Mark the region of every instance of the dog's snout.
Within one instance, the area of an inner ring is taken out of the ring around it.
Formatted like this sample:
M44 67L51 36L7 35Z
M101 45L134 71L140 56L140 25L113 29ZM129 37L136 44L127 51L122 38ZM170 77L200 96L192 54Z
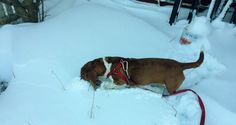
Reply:
M89 79L88 78L88 74L83 72L82 74L81 72L81 79L88 81Z

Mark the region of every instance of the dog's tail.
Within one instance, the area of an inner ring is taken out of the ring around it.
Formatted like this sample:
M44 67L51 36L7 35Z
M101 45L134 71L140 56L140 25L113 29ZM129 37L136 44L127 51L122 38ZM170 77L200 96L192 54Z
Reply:
M199 58L196 62L188 63L180 63L180 65L183 70L192 68L196 68L200 66L202 63L204 59L204 53L202 50L200 53L200 57Z

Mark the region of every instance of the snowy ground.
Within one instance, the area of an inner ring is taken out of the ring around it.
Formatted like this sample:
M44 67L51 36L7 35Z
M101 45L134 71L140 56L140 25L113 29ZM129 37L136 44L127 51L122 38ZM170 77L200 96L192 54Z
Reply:
M192 93L185 93L180 95L167 98L163 98L158 94L135 88L131 89L113 90L98 89L95 94L94 107L92 108L93 91L90 86L79 78L80 74L80 69L86 62L98 57L111 56L118 56L142 58L147 57L170 58L185 62L189 62L194 61L198 58L200 50L204 49L205 55L205 59L203 64L199 68L185 71L186 79L180 89L185 88L189 88L193 89L199 93L203 100L206 107L206 125L234 125L236 122L236 100L233 99L236 94L234 80L236 74L234 64L236 63L235 52L236 42L235 44L236 32L235 27L220 21L215 21L211 25L205 17L197 17L192 25L192 31L200 37L190 45L186 46L179 45L179 39L184 27L187 25L186 21L180 21L172 27L168 25L168 20L171 9L170 7L158 7L155 5L140 3L128 0L51 0L46 2L48 13L48 17L45 22L37 24L6 25L0 29L0 79L8 82L12 78L7 90L0 94L0 125L69 125L129 125L133 124L140 125L198 125L201 111L198 104L197 99Z

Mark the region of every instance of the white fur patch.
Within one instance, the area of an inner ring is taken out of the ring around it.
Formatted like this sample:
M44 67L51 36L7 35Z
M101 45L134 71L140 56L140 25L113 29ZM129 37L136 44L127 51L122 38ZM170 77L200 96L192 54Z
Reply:
M114 85L114 81L112 77L113 76L110 76L107 78L108 73L111 71L111 64L112 66L111 62L110 64L106 61L105 56L103 59L104 65L106 69L106 72L105 73L102 77L98 78L102 81L103 81L101 85L101 88L106 89L120 89L125 87L125 85L119 86L115 84Z
M105 75L104 73L104 77L107 77L108 73L110 72L111 66L113 64L109 64L106 60L104 56L103 59L104 65L106 69Z

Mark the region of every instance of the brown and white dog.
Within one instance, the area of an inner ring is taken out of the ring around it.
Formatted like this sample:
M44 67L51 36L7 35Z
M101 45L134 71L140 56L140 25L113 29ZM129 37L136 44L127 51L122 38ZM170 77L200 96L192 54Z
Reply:
M177 89L181 85L185 78L183 71L183 70L193 68L199 67L202 63L204 59L204 53L202 52L201 51L199 59L195 62L187 63L182 63L171 59L149 58L137 59L131 58L115 57L111 57L99 58L89 62L84 65L81 70L81 78L86 81L90 82L94 89L95 90L97 89L96 88L100 86L101 82L99 79L100 75L106 77L108 73L114 69L120 62L120 60L124 60L128 62L129 66L127 73L129 74L129 77L132 82L128 85L133 86L139 86L151 84L155 83L163 85L165 85L167 90L168 90L169 94L173 94ZM122 85L127 84L126 82L117 75L113 74L112 73L110 77L116 85ZM123 68L119 68L120 72L125 73L122 69Z

